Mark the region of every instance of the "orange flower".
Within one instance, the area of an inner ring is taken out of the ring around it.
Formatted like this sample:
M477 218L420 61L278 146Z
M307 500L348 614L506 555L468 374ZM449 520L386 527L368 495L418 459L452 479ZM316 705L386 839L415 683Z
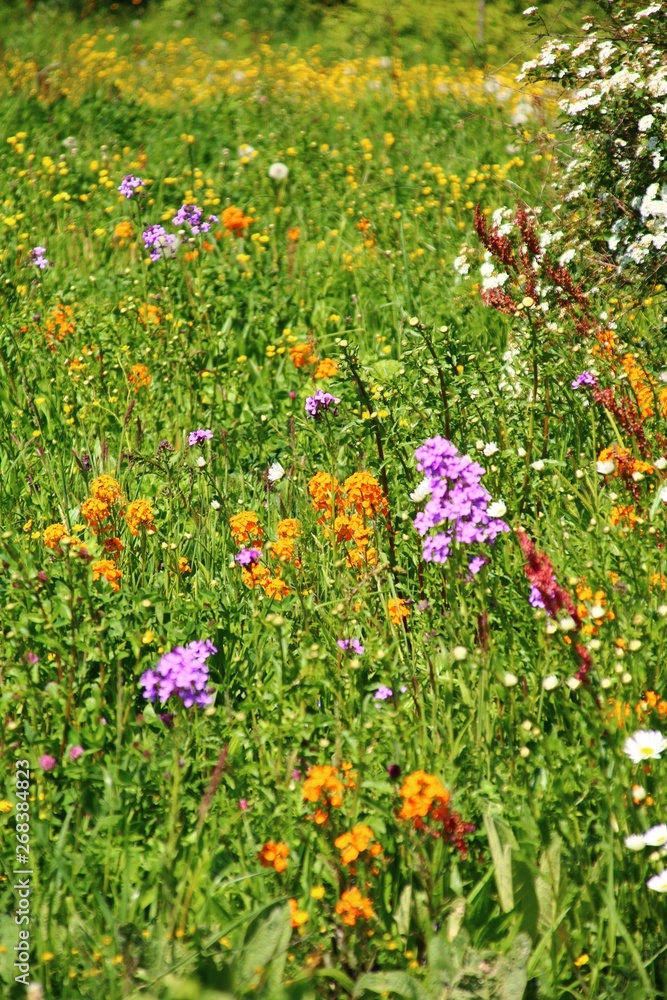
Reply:
M162 317L160 308L157 306L149 303L147 304L142 304L138 307L137 314L139 320L144 326L155 325L159 325Z
M51 349L55 350L55 342L62 342L67 335L73 333L76 327L73 318L73 307L68 305L57 304L53 310L50 318L47 320L45 332L47 340Z
M93 479L90 485L90 492L92 497L109 507L118 501L122 501L122 493L120 485L112 476L105 474Z
M667 576L664 574L654 573L649 576L650 587L657 587L663 591L667 589Z
M335 376L338 372L339 367L337 362L334 359L324 358L319 361L313 377L317 380L327 379Z
M46 547L61 553L60 542L68 533L66 527L60 523L54 523L47 527L43 533L43 540Z
M229 233L234 233L242 235L244 231L253 221L252 217L246 216L242 210L234 206L229 206L223 210L221 217L222 224Z
M80 513L86 521L89 527L96 531L100 529L103 521L107 519L111 514L110 507L103 501L95 497L89 497L81 504Z
M312 504L315 511L322 510L328 512L329 516L333 516L333 511L332 502L337 503L340 496L340 484L337 479L325 472L318 472L310 480L308 486L309 493L312 498Z
M243 511L229 517L229 522L230 530L234 540L238 544L260 540L263 538L263 530L259 523L257 515L251 511Z
M290 228L287 232L287 238L288 242L293 243L297 243L300 237L300 228L297 226Z
M612 506L610 513L610 523L615 526L622 522L626 523L631 529L640 519L635 510L634 505Z
M438 778L422 770L418 770L406 777L399 793L404 800L403 805L398 815L400 819L413 819L426 817L435 805L449 803L450 795Z
M331 765L315 765L309 771L303 783L302 790L303 800L317 804L322 800L323 805L327 807L338 808L342 805L345 787L339 776L338 769ZM326 812L318 809L315 815L315 822L320 824L326 821L327 817Z
M109 582L114 591L118 591L121 587L119 582L123 575L122 571L118 569L115 563L112 559L103 559L95 562L92 565L93 580L95 581L103 577Z
M621 361L638 404L642 420L646 420L654 414L653 404L654 400L654 393L649 376L642 366L637 362L634 354L628 353L623 356Z
M267 596L271 599L280 601L291 593L291 590L285 581L279 576L275 576L262 585Z
M258 563L254 563L242 571L242 580L245 585L251 588L258 586L263 586L270 575L269 569L265 566Z
M113 236L115 240L122 241L132 238L133 233L133 227L131 222L127 221L122 221L115 226Z
M401 598L390 598L387 603L389 616L391 621L394 625L399 625L410 613L405 600Z
M276 532L279 539L285 539L296 538L300 536L301 525L298 519L292 518L287 518L280 521L277 526Z
M143 387L149 386L152 380L152 375L145 364L134 364L131 368L128 378L129 383L133 385L136 391Z
M191 567L187 557L181 556L178 562L178 572L181 574L191 573Z
M355 926L357 919L371 919L375 916L370 899L362 895L358 886L343 892L340 899L335 906L336 913L340 915L343 923L349 926Z
M373 517L379 513L387 514L388 510L388 505L379 483L371 473L361 471L353 474L347 478L343 484L343 490L346 496L346 506L353 505L359 515L363 514L369 517Z
M374 839L374 835L372 830L367 826L362 824L356 826L349 832L343 834L336 838L334 842L335 846L341 851L341 861L343 865L347 865L357 860L360 854L366 850Z
M282 561L289 562L291 561L294 555L294 541L288 538L279 538L278 541L272 543L270 547L271 554Z
M300 910L296 899L290 899L289 901L291 920L291 926L294 928L299 928L305 924L309 919L308 911Z
M305 342L299 342L290 347L288 351L290 357L296 368L301 368L309 364L317 363L318 359L314 354L311 345Z
M267 841L257 856L263 867L272 867L278 872L282 872L286 870L288 862L289 848L287 844L282 842Z
M141 529L151 532L155 530L154 521L154 511L151 505L147 500L139 499L129 503L124 513L124 516L131 533L135 536L139 534Z

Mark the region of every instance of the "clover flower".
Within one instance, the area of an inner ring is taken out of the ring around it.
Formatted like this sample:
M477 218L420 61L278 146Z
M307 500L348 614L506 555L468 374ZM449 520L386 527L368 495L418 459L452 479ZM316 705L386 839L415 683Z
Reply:
M423 511L415 516L414 525L420 535L425 537L422 554L425 561L444 563L448 560L453 542L465 544L480 543L492 543L499 534L509 531L509 526L498 517L493 517L489 512L490 495L480 482L485 470L467 455L461 456L454 444L439 435L427 440L415 453L418 470L424 473L431 495ZM447 529L430 536L430 530L448 522ZM475 563L471 569L479 570L482 566Z
M316 391L314 395L307 398L305 405L306 415L311 418L320 419L323 413L327 412L333 408L333 414L337 415L336 405L341 401L331 394L320 389Z
M83 747L76 745L71 747L69 751L69 757L71 761L75 761L79 759L84 752Z
M213 431L209 429L200 429L190 432L188 439L189 446L193 446L201 444L205 441L213 438Z
M51 755L45 754L39 758L38 762L39 766L43 771L48 772L53 771L57 763L57 759Z
M218 651L210 640L195 640L184 647L178 646L160 658L155 668L147 671L140 678L140 685L144 690L144 697L151 702L159 700L162 705L173 695L180 697L185 707L189 708L195 705L203 707L213 701L208 687L209 670L206 660Z
M131 199L133 196L137 188L144 186L145 181L134 175L125 175L122 180L118 188L119 193L127 199Z
M376 691L374 695L374 700L385 701L390 700L393 696L393 690L389 687L385 685L381 685Z

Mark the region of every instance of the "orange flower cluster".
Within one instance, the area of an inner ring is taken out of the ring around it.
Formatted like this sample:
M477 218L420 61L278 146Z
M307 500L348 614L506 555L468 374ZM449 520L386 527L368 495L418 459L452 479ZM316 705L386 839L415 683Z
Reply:
M593 591L583 578L575 589L579 602L576 609L578 618L583 622L590 616L591 620L582 625L581 632L586 635L597 635L598 628L606 621L613 621L616 616L611 609L606 608L606 595L604 591L600 590ZM604 613L600 615L600 609L604 609Z
M328 820L328 809L341 807L346 789L354 788L356 775L352 771L352 765L348 763L342 763L341 768L343 773L341 778L339 769L332 765L314 765L309 771L303 783L302 792L304 801L314 803L318 806L312 818L316 824L321 825Z
M117 567L113 559L103 559L95 562L92 565L93 580L96 581L101 578L106 579L109 583L114 591L120 590L120 580L123 575L122 571Z
M406 600L402 598L390 598L387 603L388 612L391 622L396 626L400 625L402 622L410 613Z
M660 697L658 693L652 690L647 690L642 701L638 702L634 710L642 721L644 716L655 710L662 718L667 717L667 700Z
M117 502L122 502L122 491L119 483L111 476L104 474L92 480L90 487L90 492L92 497L101 502L110 506Z
M234 206L229 206L223 210L221 217L221 221L227 232L235 234L242 235L244 231L253 221L252 217L245 215L242 209Z
M132 238L134 232L132 223L128 221L121 221L114 227L113 237L120 247L126 244L124 242Z
M162 314L159 307L150 303L142 304L138 307L137 314L139 321L145 326L159 326L162 319Z
M400 819L423 819L431 813L436 806L449 803L450 795L438 778L422 770L418 770L406 777L400 790L400 794L404 801L401 809L398 815Z
M611 508L610 513L610 523L614 526L621 524L627 525L629 529L633 529L635 524L639 522L640 518L635 509L634 505L618 505Z
M301 566L300 560L294 557L295 541L300 535L300 522L294 518L287 518L280 521L276 530L278 538L276 542L271 543L270 549L271 555L283 562L293 562L296 568Z
M68 305L57 304L53 310L51 315L46 322L45 334L50 350L55 350L56 343L62 342L66 336L73 333L76 327L73 317L74 311L72 306Z
M233 539L238 544L242 544L261 540L264 534L258 518L254 512L248 511L243 511L229 517L229 524Z
M62 554L60 543L68 534L66 527L61 523L54 523L47 527L43 533L43 540L46 547L59 553Z
M291 346L288 352L292 361L296 368L303 368L307 366L314 370L313 374L314 380L323 380L334 377L338 372L338 364L335 360L328 358L324 358L320 359L314 352L313 345L307 342L300 342Z
M267 841L257 855L263 867L272 867L278 872L282 872L286 870L288 862L289 848L287 844L283 842L279 842Z
M632 479L633 473L650 474L654 472L653 466L648 462L635 458L628 449L617 444L614 444L605 448L599 453L597 461L601 463L612 461L614 465L612 472L606 475L620 476L624 479Z
M289 899L291 923L292 928L301 928L309 919L308 911L300 910L296 899Z
M335 538L336 543L353 542L355 547L347 550L347 562L350 567L359 567L377 563L377 551L369 546L374 531L367 521L380 514L387 515L389 506L378 482L369 472L357 472L348 477L343 484L327 473L319 472L309 481L308 488L315 511L324 511L320 523L325 525L325 531L330 538Z
M290 244L295 244L299 241L301 233L300 229L297 225L288 229L287 234L287 239Z
M145 364L134 364L131 368L128 378L128 382L134 387L134 391L138 392L140 388L149 386L152 380L152 375Z
M125 519L131 533L136 536L143 530L151 533L155 531L154 518L154 511L151 505L148 501L142 499L138 499L129 503L124 513Z
M362 895L358 887L354 887L343 892L340 899L336 904L335 909L336 913L341 917L342 921L345 925L354 927L358 919L371 919L375 916L370 899Z
M382 852L381 844L371 842L375 840L373 832L367 825L360 824L353 827L351 831L343 834L336 838L334 843L341 853L341 861L343 865L349 865L356 861L360 855L370 847L370 853L374 858Z

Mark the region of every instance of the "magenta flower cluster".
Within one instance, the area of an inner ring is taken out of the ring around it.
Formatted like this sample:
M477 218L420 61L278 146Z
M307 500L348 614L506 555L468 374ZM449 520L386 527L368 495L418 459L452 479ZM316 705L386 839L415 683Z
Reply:
M235 556L235 560L239 565L244 567L250 565L258 563L260 560L262 555L261 551L255 548L244 548Z
M598 378L591 372L584 369L571 383L571 387L574 391L584 388L595 388L598 384Z
M172 222L175 226L188 225L193 235L197 235L201 232L205 233L210 230L212 221L218 223L219 219L214 215L210 215L207 220L203 221L203 210L196 205L192 204L183 204L181 208L173 217Z
M503 520L488 513L491 495L480 483L486 470L466 455L460 455L455 445L439 435L427 440L415 453L418 468L428 481L431 493L424 510L415 516L414 525L420 535L425 538L422 553L425 561L444 563L448 560L453 542L467 545L475 543L492 543L499 534L509 531L509 527ZM478 557L471 560L470 570L474 575L481 567ZM434 534L428 533L442 525L446 528Z
M140 678L140 685L144 690L144 697L151 702L159 700L162 705L173 695L179 696L187 709L195 705L203 707L213 701L208 687L209 670L206 660L218 651L210 640L196 640L184 647L180 646L161 657L155 668L147 671Z
M144 185L145 181L134 175L125 175L122 180L118 188L119 193L127 199L131 199L133 196L136 189Z
M348 651L352 650L356 655L363 655L365 648L359 638L343 638L337 640L337 644L340 649L344 651Z
M146 249L150 249L150 254L151 260L156 261L163 257L172 257L176 253L177 247L177 242L176 237L172 234L167 233L163 226L159 225L152 225L145 230L142 235Z
M31 261L32 265L43 270L49 267L52 263L46 257L46 248L40 246L36 246L30 251Z
M190 432L188 439L189 446L193 446L201 444L205 441L213 438L213 431L209 429L200 429Z
M335 416L337 412L335 408L338 403L340 403L340 399L323 390L319 389L311 396L306 399L305 405L305 409L307 416L315 419L320 419L322 415L332 409Z

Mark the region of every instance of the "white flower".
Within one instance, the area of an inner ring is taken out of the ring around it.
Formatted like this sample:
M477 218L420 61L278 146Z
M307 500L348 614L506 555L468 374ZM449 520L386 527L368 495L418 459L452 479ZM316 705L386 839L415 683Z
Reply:
M464 253L454 259L453 264L454 268L459 274L463 276L468 274L470 269L470 263Z
M576 622L572 616L568 615L561 619L558 624L561 630L565 632L570 631L576 629Z
M605 611L603 607L596 605L590 609L591 618L598 619L604 617Z
M634 805L638 805L645 799L647 794L646 789L642 786L636 784L632 786L631 793Z
M508 688L514 687L518 682L518 677L509 671L504 673L502 681L503 685Z
M486 444L483 449L483 453L485 457L490 457L495 454L499 450L496 442L493 441Z
M219 510L221 505L219 501L215 500L212 500L210 504L211 508L215 510Z
M604 461L597 461L596 466L597 472L602 475L606 475L610 474L614 471L615 467L615 462L611 459Z
M667 824L663 823L650 828L643 836L646 846L657 847L664 846L667 842Z
M660 873L651 877L646 884L648 889L663 893L667 892L667 868Z
M257 151L252 146L247 144L244 144L238 147L238 155L239 159L244 160L250 160L258 155Z
M559 683L559 678L554 674L544 677L542 684L543 688L547 691L551 691L558 687Z
M623 749L624 753L630 757L635 764L651 759L660 759L662 753L667 747L667 740L661 732L654 730L650 731L640 730L626 740Z
M544 460L539 459L531 463L531 468L539 472L543 470L545 466Z
M576 254L576 249L570 248L563 253L559 258L559 264L563 265L567 264L572 261Z
M624 839L624 843L627 848L632 851L641 851L646 846L645 843L644 836L640 834L631 834Z
M580 679L574 676L572 676L565 681L569 689L573 691L577 689L582 683Z
M430 495L432 491L430 483L428 479L424 478L420 484L409 494L411 500L416 503L420 502Z
M660 493L660 499L663 503L667 503L667 487L663 487Z
M520 446L517 450L517 454L519 458L523 458L525 457L527 453L525 449L524 448Z
M199 456L196 461L197 466L201 468L205 467L207 463L206 464L206 460L203 456Z
M546 634L551 635L558 631L558 626L556 622L551 619L547 621L545 628Z
M507 510L506 504L501 500L497 500L488 505L487 510L488 516L492 518L501 518L506 514Z
M609 678L603 678L600 682L600 685L604 691L610 688L612 684L612 680Z
M269 167L268 174L271 179L277 181L281 181L286 179L290 170L283 162L276 162Z
M661 456L653 463L656 468L661 471L667 468L667 460L665 457Z
M639 120L638 125L638 131L642 133L649 131L654 121L654 116L650 114L644 116Z
M522 16L527 17L531 16L537 12L538 8L537 6L532 6L527 8L523 11Z
M467 657L468 653L466 647L460 646L455 646L452 650L452 655L455 660L460 662L464 661Z
M279 461L275 461L268 469L267 477L269 482L273 483L279 481L285 474L285 470Z

